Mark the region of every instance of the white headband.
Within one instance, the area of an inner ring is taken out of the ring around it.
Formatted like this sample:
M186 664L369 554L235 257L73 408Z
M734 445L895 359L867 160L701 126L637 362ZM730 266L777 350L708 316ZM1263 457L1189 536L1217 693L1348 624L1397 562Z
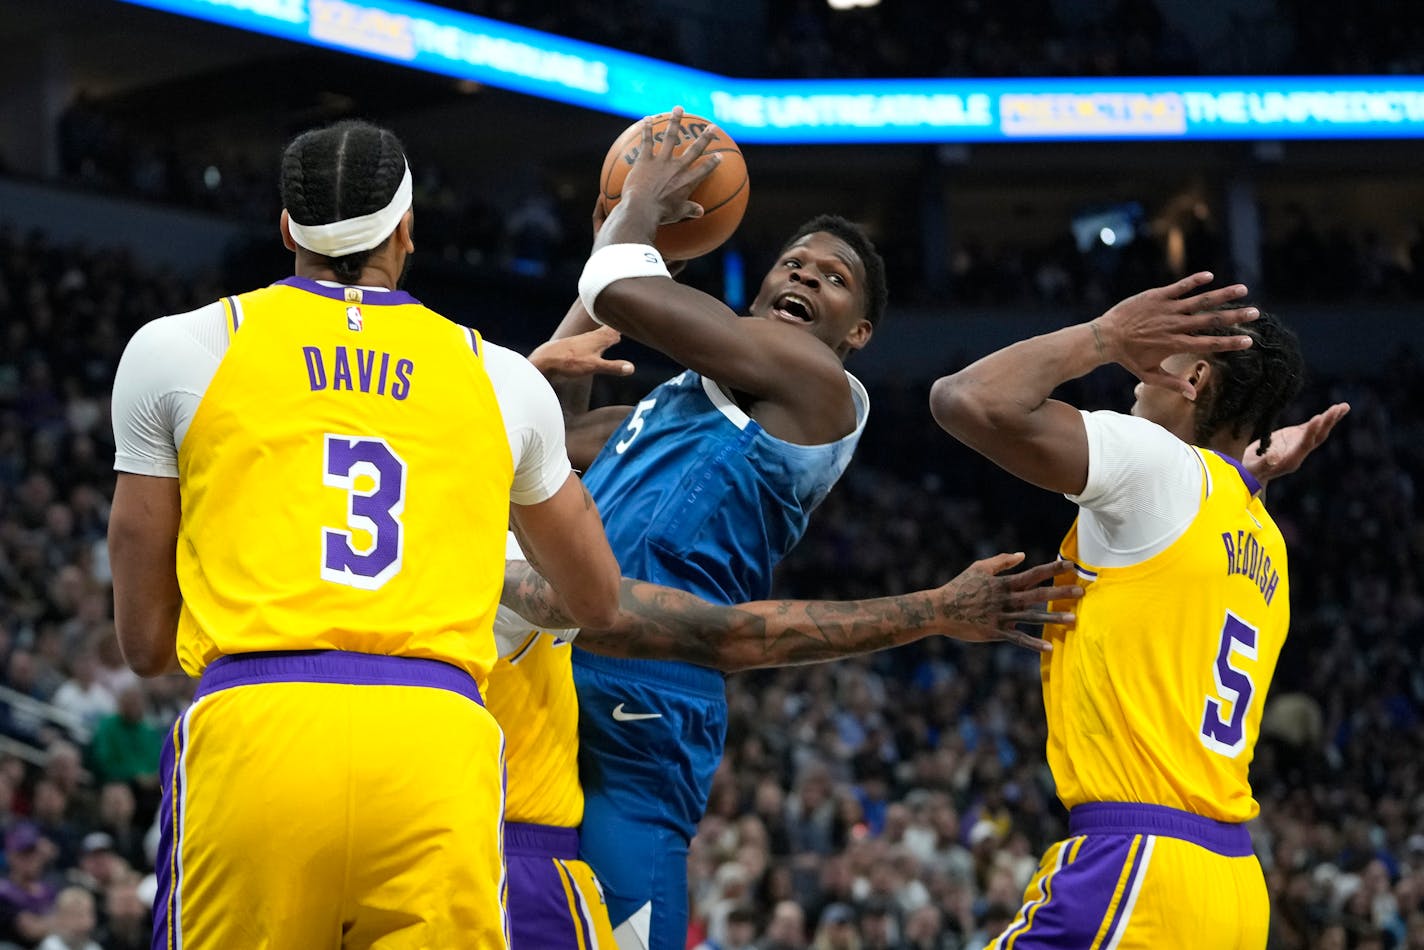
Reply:
M389 204L376 212L323 225L302 225L288 215L290 232L294 241L303 248L330 257L340 257L372 249L384 241L396 228L402 216L412 205L413 184L410 169L406 163L402 180Z

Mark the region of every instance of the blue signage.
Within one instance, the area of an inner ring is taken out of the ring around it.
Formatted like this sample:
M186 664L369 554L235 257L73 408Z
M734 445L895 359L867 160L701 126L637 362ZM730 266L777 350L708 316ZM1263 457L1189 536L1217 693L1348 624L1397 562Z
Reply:
M124 0L136 4L629 117L665 111L675 104L713 120L740 142L769 144L1009 141L1396 138L1424 138L1424 76L1103 78L1086 79L764 80L731 78L410 0Z

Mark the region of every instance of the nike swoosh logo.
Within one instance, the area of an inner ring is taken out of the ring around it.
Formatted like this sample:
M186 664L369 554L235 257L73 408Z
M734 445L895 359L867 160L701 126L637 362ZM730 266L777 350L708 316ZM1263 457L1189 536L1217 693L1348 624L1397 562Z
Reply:
M623 711L625 704L621 703L613 709L612 714L614 720L622 722L662 718L662 714L650 713L631 713Z

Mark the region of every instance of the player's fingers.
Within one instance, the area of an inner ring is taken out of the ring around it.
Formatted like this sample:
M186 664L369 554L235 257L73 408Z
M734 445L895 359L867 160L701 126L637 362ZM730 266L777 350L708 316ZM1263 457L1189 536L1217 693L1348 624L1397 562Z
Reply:
M641 119L641 146L637 155L634 160L635 164L640 161L650 161L654 156L655 141L653 130L653 117L649 116Z
M1019 623L1035 625L1053 624L1060 625L1070 625L1075 622L1076 616L1073 612L1065 611L1050 611L1040 608L1002 613L1002 620L1006 623Z
M1194 291L1214 279L1214 275L1210 272L1203 271L1189 275L1163 288L1157 288L1146 293L1174 298L1180 298Z
M634 366L631 362L624 360L614 360L598 359L594 364L594 373L625 376L634 372Z
M974 562L969 569L976 569L992 575L996 575L1013 568L1023 561L1025 556L1023 552L1002 553Z
M660 155L665 161L671 161L674 153L681 138L681 124L684 113L682 106L675 106L670 115Z
M1163 371L1159 366L1147 368L1128 367L1132 372L1146 384L1160 386L1180 393L1190 399L1195 399L1196 393L1195 387L1185 379Z
M1184 334L1178 338L1178 344L1182 352L1203 352L1210 353L1243 350L1251 347L1253 343L1252 338L1248 336L1219 336L1195 334Z
M1325 440L1336 425L1349 411L1350 407L1347 403L1340 403L1332 406L1311 420L1310 426L1314 440L1314 445L1317 446Z
M671 212L662 219L661 224L670 224L701 217L705 211L700 204L689 200L683 202L677 210Z
M1214 309L1246 296L1249 291L1244 284L1235 284L1221 288L1216 288L1178 301L1178 311L1184 313L1196 313L1200 319L1199 326L1221 326L1250 321L1259 315L1253 308L1218 310Z
M1039 605L1054 601L1067 600L1079 600L1085 595L1085 589L1078 585L1054 585L1056 586L1017 591L1011 596L1010 600L1014 607L1021 608Z
M1051 653L1053 648L1051 643L1042 639L1012 628L1001 630L1001 639L1014 645L1041 653Z
M682 151L681 158L686 162L693 162L705 152L709 145L716 137L716 127L709 122L698 136Z
M1023 590L1036 587L1040 584L1072 568L1072 562L1065 559L1060 559L1047 563L1033 566L1012 577L1016 589Z
M586 337L599 353L618 342L621 338L621 333L612 327L603 325L587 333Z

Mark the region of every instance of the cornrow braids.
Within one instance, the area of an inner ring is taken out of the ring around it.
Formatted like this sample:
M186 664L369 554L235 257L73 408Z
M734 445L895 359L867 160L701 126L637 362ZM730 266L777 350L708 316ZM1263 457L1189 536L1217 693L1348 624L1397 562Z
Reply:
M292 219L302 225L323 225L372 213L386 206L392 200L405 172L404 150L398 138L391 131L361 120L346 120L301 134L288 145L282 156L280 185L282 202ZM339 282L355 283L374 249L325 260Z
M827 233L845 242L856 254L862 262L866 278L865 296L866 308L865 317L873 327L878 325L882 318L887 304L888 292L884 260L864 230L861 226L839 215L822 214L802 224L782 248L783 252L807 236L817 233Z
M1223 428L1235 435L1245 435L1251 440L1259 440L1258 454L1265 454L1279 415L1300 391L1304 381L1304 361L1297 336L1274 315L1262 311L1257 319L1248 323L1214 328L1202 333L1214 336L1249 335L1254 343L1247 349L1215 353L1206 357L1216 370L1212 382L1203 393L1196 420L1196 444L1205 445ZM1238 309L1247 305L1237 302L1218 309Z

